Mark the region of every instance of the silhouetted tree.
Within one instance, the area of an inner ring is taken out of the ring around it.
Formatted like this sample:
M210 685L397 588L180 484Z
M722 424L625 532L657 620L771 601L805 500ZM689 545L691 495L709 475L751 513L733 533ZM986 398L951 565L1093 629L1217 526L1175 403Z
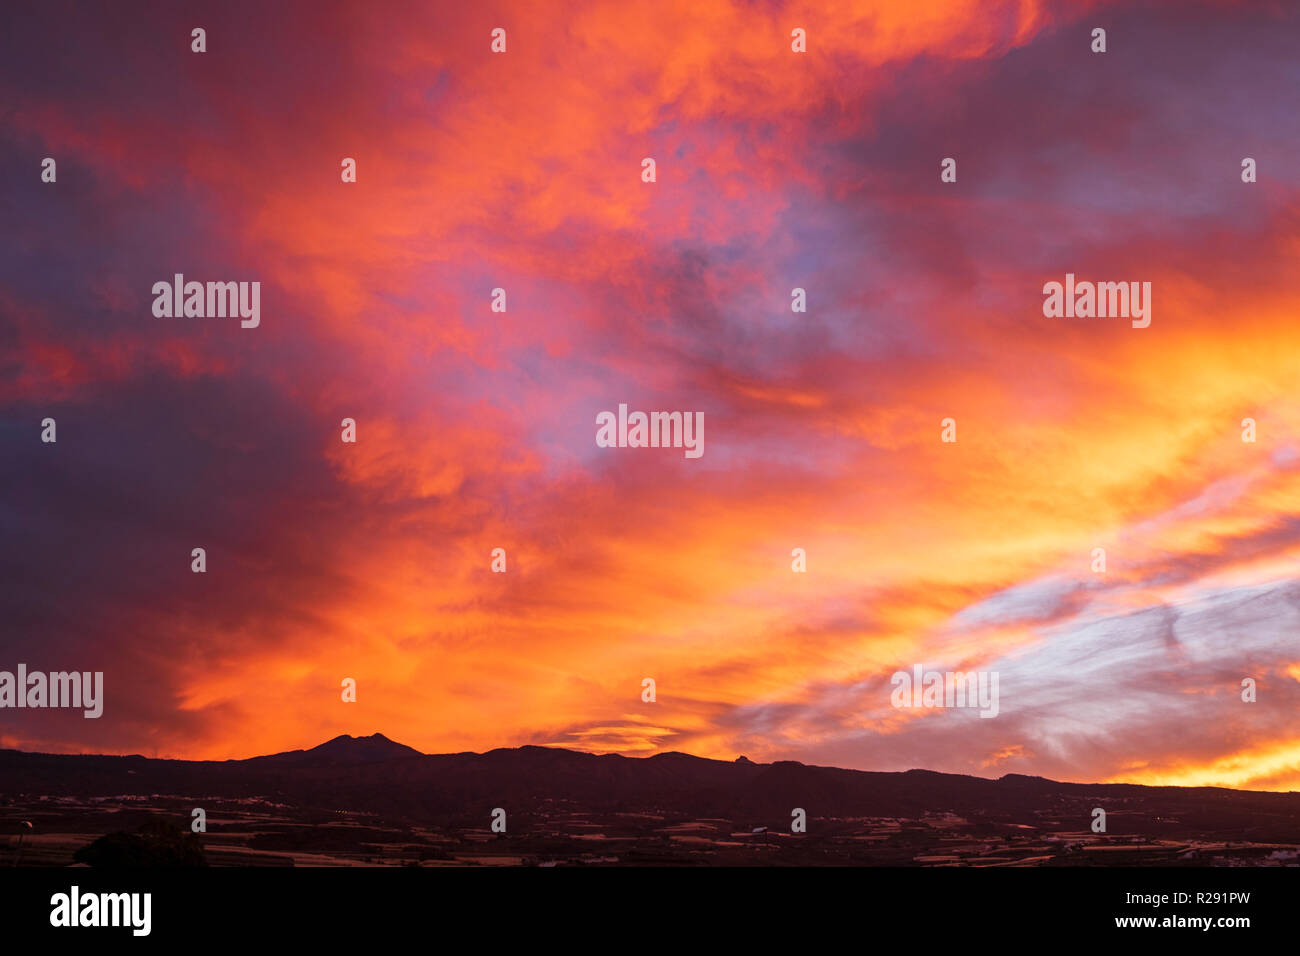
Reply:
M163 817L152 817L134 834L120 831L104 835L76 851L73 860L95 867L199 867L208 866L201 842L197 834L185 831L173 821Z

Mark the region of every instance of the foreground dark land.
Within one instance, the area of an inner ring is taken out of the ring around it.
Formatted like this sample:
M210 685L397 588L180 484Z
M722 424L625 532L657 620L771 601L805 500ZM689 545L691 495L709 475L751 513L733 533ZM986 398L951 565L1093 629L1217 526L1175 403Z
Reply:
M893 866L1300 865L1300 794L1102 784L1066 784L1012 774L996 780L921 771L874 773L782 763L719 762L675 753L636 759L533 747L477 754L425 755L377 735L366 738L341 737L313 749L239 761L197 762L125 757L49 755L0 750L0 865L69 865L75 852L106 833L135 832L161 817L187 834L195 807L206 813L207 832L198 835L209 865L888 865ZM793 808L807 811L807 833L790 833ZM490 830L494 807L506 811L507 833ZM1092 833L1093 808L1105 809L1107 833Z

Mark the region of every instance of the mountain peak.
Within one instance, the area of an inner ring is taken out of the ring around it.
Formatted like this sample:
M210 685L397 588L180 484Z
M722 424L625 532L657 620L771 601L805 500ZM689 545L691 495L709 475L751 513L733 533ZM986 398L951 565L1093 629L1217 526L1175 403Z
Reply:
M347 761L361 761L365 762L403 758L422 755L418 750L394 741L378 732L368 736L359 737L343 734L304 752L307 755Z
M354 736L347 734L341 734L319 746L325 746L340 742L357 742L372 741L378 743L393 743L393 741L381 733L377 732L368 736Z

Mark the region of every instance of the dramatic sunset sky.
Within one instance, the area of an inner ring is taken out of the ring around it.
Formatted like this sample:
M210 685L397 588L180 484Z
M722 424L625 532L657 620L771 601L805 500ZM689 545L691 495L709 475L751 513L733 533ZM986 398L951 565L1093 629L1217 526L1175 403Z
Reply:
M222 759L311 746L341 733L381 733L429 753L539 744L640 756L673 749L712 757L1088 780L1300 790L1300 56L1300 10L1294 4L950 2L566 3L4 4L0 40L0 669L104 671L104 717L50 710L0 710L0 748ZM889 675L914 667L999 673L1000 714L891 708ZM1042 286L1065 277L1152 282L1152 320L1044 318ZM704 412L705 451L597 448L595 416L618 408ZM151 286L180 272L189 280L261 281L261 320L153 317ZM792 28L807 29L808 54L790 52ZM791 288L807 289L808 313L791 313ZM357 159L358 182L340 182L341 158ZM940 183L942 158L957 159L958 182ZM207 574L190 572L192 548L207 549ZM1258 183L1241 182L1242 157L1258 161ZM1241 678L1258 681L1258 702L1240 701ZM508 573L490 572L494 547L507 549ZM496 26L507 29L507 54L488 50ZM202 26L208 52L190 53L190 29ZM494 287L507 289L508 313L489 310ZM358 702L340 701L342 678L357 679ZM40 442L44 417L57 419L57 444ZM791 549L807 550L807 574L791 572ZM1089 51L1096 26L1107 29L1107 54ZM357 420L357 444L339 440L344 417ZM642 158L657 159L657 183L641 182ZM642 678L657 680L658 702L641 702ZM57 159L57 183L40 182L45 156ZM957 419L957 443L939 441L945 417ZM1242 442L1244 417L1257 420L1258 442Z

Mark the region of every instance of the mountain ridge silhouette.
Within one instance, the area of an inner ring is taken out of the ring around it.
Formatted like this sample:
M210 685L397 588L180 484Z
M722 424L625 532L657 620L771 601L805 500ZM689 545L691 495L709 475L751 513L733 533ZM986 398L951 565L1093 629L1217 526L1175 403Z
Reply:
M948 812L980 819L1031 822L1044 816L1073 821L1086 830L1092 807L1181 821L1196 831L1238 832L1253 839L1296 839L1300 831L1300 793L1102 783L1069 783L1013 773L994 779L924 770L864 771L780 761L770 763L719 760L674 752L639 758L537 746L498 748L483 753L425 754L378 734L358 738L344 734L309 749L227 761L186 761L131 756L43 754L0 749L0 786L5 794L60 796L175 795L268 799L303 808L345 809L417 820L477 819L496 806L543 815L562 808L595 812L643 810L729 818L788 819L792 808L803 807L813 816L918 818Z

